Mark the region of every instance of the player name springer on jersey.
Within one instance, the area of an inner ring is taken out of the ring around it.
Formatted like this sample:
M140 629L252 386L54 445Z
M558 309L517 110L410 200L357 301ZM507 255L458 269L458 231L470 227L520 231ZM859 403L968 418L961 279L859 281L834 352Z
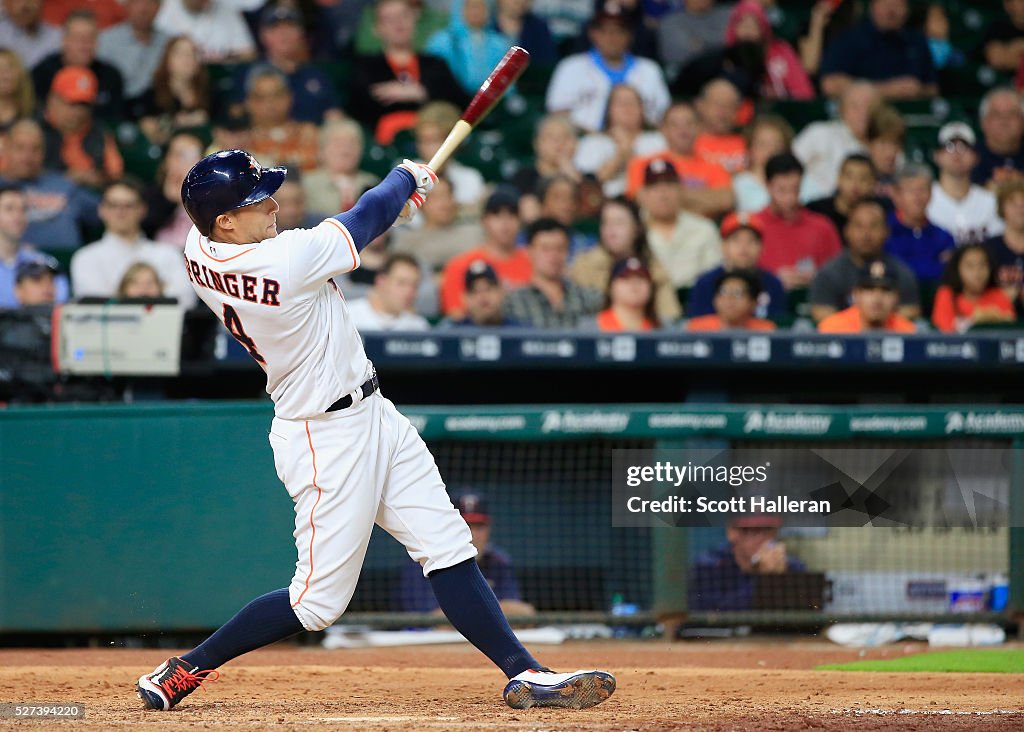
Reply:
M186 268L190 280L196 285L220 292L234 298L270 306L280 306L279 298L281 286L277 280L267 277L226 273L222 274L209 269L185 256Z

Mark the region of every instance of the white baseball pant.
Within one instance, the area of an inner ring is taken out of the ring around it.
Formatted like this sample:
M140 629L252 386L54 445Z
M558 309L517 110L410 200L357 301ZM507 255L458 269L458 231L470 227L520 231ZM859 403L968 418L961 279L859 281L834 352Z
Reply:
M469 528L451 502L433 458L417 431L389 400L378 392L352 406L308 420L273 419L270 435L277 473L295 504L296 570L288 590L293 609L307 631L323 630L344 613L353 594L375 522L403 544L411 557L422 565L425 574L476 556Z

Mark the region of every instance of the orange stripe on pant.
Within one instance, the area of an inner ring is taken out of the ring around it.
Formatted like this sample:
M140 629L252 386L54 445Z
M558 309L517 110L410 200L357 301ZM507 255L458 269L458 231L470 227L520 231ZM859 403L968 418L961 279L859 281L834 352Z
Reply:
M312 576L314 567L313 560L313 544L315 540L316 530L314 520L314 514L323 492L317 482L317 477L316 454L313 445L308 421L305 421L305 428L310 451L312 456L313 476L312 484L317 490L317 498L313 506L310 511L310 525L312 532L309 550L309 562L310 566L307 575L304 588L295 602L290 606L293 608L300 604L309 587L310 580Z

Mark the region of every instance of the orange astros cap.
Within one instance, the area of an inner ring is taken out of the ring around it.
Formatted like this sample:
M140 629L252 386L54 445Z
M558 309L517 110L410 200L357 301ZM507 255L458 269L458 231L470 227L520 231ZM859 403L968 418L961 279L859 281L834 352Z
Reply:
M746 228L754 232L760 239L763 235L763 228L755 215L745 212L739 213L730 213L723 219L720 229L722 238L726 238L742 228Z
M98 83L96 77L92 71L83 67L69 67L61 68L55 76L51 85L51 92L57 94L65 101L69 103L84 103L91 104L95 102L98 94Z

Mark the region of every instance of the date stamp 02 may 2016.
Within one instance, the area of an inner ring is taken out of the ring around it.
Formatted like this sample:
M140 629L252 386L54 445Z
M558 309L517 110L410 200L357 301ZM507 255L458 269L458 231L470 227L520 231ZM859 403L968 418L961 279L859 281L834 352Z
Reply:
M37 718L80 719L85 717L85 705L78 703L56 702L26 702L24 703L0 703L0 719Z

